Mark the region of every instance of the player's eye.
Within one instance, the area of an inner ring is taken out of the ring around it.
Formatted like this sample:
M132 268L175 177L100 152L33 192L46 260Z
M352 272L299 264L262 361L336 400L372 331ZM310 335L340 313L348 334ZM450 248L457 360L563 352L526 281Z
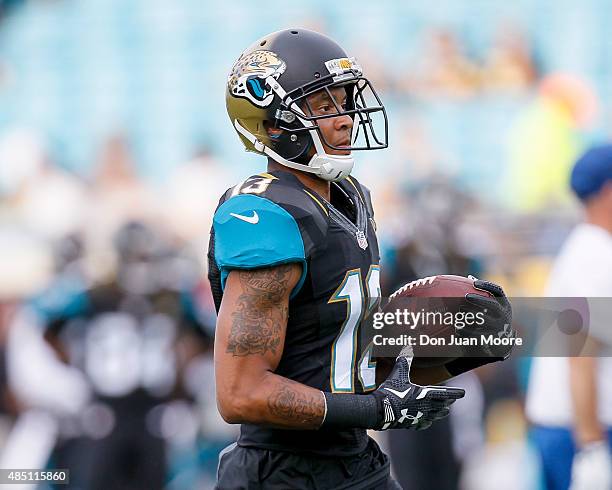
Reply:
M338 113L342 111L342 112L346 110L346 103L340 104L337 106L330 103L331 104L324 104L319 107L319 111L322 113Z

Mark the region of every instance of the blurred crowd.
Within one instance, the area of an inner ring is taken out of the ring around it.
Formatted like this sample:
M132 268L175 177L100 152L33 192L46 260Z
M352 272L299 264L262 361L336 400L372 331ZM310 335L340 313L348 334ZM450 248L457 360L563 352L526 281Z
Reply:
M445 27L433 28L421 34L415 48L419 54L417 60L406 61L403 67L397 70L389 70L372 54L365 50L364 62L377 86L389 90L397 91L421 100L446 98L457 100L492 94L519 94L526 93L534 87L540 75L535 54L526 33L516 25L509 22L499 28L489 46L480 46L483 53L478 55L471 53L463 38L452 28Z
M136 173L128 141L115 135L101 148L94 173L87 177L74 175L58 167L35 134L16 130L5 141L2 187L0 241L3 258L1 272L2 427L0 461L4 465L43 467L50 461L72 469L73 484L93 488L160 488L168 482L168 488L208 488L214 479L217 453L234 436L234 429L224 424L218 414L214 399L212 353L215 313L203 263L212 215L221 186L229 186L222 169L205 150L177 170L162 189L153 189ZM47 451L30 453L33 443Z

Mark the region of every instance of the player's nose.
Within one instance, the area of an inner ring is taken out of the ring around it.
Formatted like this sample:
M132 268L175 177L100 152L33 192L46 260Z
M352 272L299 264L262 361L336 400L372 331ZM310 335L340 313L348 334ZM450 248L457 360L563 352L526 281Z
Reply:
M353 125L353 118L348 115L341 115L339 116L334 118L334 128L337 130L352 129Z

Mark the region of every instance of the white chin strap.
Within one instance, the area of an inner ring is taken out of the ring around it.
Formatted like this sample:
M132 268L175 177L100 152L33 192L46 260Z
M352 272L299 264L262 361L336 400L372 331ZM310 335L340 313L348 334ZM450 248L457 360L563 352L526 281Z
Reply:
M314 174L324 180L329 181L338 181L347 177L351 172L354 165L354 160L351 154L343 155L331 155L326 153L317 130L310 131L310 135L315 146L316 152L310 160L307 165L289 161L259 140L235 119L234 124L237 131L244 137L251 142L257 151L265 154L281 165L298 170ZM272 77L267 77L266 82L281 99L285 98L286 93L277 80ZM314 123L304 118L297 116L305 127L315 127ZM300 108L288 97L287 102L288 106L294 105L294 110L300 114L304 115Z
M306 172L311 173L327 181L337 181L346 178L351 172L354 165L354 160L352 155L329 155L322 150L315 153L307 165L289 161L259 140L235 119L234 124L237 131L244 137L251 142L257 151L265 154L277 162L287 167ZM311 135L316 147L321 145L320 139L314 131Z

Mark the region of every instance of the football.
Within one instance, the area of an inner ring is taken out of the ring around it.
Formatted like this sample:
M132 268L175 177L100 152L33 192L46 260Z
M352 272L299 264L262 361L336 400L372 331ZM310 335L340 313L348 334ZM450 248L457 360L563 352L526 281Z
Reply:
M413 366L418 367L433 367L442 365L462 355L461 345L457 345L455 335L459 329L478 321L478 315L464 297L470 293L491 297L491 293L474 288L474 278L451 275L438 275L419 279L406 284L394 292L389 298L389 302L382 310L384 314L391 313L395 316L394 333L401 332L412 337L414 355Z

